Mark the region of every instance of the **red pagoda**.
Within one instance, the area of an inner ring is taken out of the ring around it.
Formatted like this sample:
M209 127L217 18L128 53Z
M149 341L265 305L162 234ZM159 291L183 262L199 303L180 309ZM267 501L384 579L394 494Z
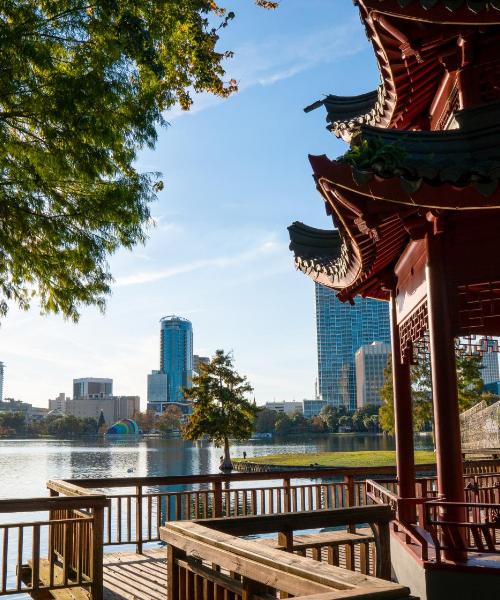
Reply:
M477 494L474 511L462 461L455 363L455 339L462 338L477 339L479 350L489 336L500 336L500 258L497 241L500 231L500 0L355 0L379 65L381 84L376 91L354 97L328 96L305 110L326 107L328 130L351 145L346 155L334 161L324 156L310 156L315 180L336 229L324 231L295 222L289 229L297 268L319 283L335 290L340 300L351 302L358 295L390 302L397 456L397 494L384 496L398 507L399 537L415 548L415 553L422 562L464 565L472 552L498 552L498 506L479 507ZM415 479L410 372L415 346L424 338L429 342L432 371L433 402L438 484L433 494L422 492Z

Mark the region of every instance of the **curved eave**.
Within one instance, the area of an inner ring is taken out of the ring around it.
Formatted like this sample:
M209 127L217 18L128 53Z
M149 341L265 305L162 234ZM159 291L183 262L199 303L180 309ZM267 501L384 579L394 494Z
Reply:
M374 91L356 96L345 96L329 95L304 109L306 113L324 106L327 113L327 129L337 137L342 139L350 144L353 134L363 125L371 125L386 126L389 121L385 107L386 95L385 89L382 85Z
M486 24L500 24L500 1L496 0L359 0L359 4L363 5L369 10L373 10L391 16L427 22L446 24L481 25Z
M308 276L314 281L332 289L339 290L350 286L356 279L359 274L359 263L356 253L351 250L348 239L344 238L338 230L324 230L311 227L299 222L294 222L288 229L290 237L290 249L294 254L296 268Z
M385 274L398 258L408 242L409 236L401 217L401 212L405 215L416 212L414 208L405 208L401 210L391 205L377 207L378 211L372 211L373 204L363 197L348 190L337 187L328 178L331 161L324 157L310 157L319 191L323 196L335 223L342 232L344 239L348 240L359 267L351 281L345 281L343 287L337 286L338 296L343 300L349 300L358 294L383 300L388 298L385 282Z

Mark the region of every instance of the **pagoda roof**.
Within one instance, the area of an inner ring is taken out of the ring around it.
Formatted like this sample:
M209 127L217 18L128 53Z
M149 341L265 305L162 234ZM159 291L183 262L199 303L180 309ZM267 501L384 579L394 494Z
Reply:
M444 123L432 122L433 103L445 76L444 63L457 51L459 38L473 35L476 39L476 55L481 58L497 55L500 42L498 28L493 26L500 24L500 1L455 0L357 0L368 38L373 45L381 77L381 84L377 90L355 96L329 95L305 108L306 112L325 105L327 113L327 128L338 137L349 143L362 125L404 129L444 129ZM499 96L496 83L492 83L493 99ZM480 24L485 26L478 30Z
M327 230L314 228L299 222L294 222L288 229L290 236L290 249L294 254L296 268L312 278L319 283L329 286L347 286L353 283L359 271L358 263L353 264L349 243L343 238L338 230Z
M299 238L294 230L290 231L296 266L315 280L338 291L341 299L351 299L357 294L382 299L388 298L382 282L384 271L395 263L417 228L425 227L427 211L493 210L500 216L500 144L500 102L458 112L455 116L459 129L438 132L390 130L363 125L353 147L344 157L332 161L325 156L310 156L318 189L324 198L337 231L331 239L323 231L320 244L312 239L316 236L303 235ZM334 277L326 266L339 264L350 277ZM301 224L301 231L310 232ZM335 241L326 249L330 239Z
M354 132L358 130L361 125L386 125L388 121L385 100L386 93L382 84L376 90L356 96L344 96L328 95L323 100L319 100L304 109L306 113L324 106L327 112L327 129L340 138L349 143Z

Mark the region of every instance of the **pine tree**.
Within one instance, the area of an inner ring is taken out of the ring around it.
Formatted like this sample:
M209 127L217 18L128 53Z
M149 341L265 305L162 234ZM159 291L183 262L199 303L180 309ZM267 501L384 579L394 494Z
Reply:
M246 397L253 389L245 377L238 374L234 368L232 354L219 349L208 364L200 364L200 374L193 377L192 388L184 390L185 398L193 402L193 411L183 431L184 437L189 440L197 440L206 436L218 447L224 446L224 456L221 466L222 470L232 470L232 462L230 456L229 439L244 440L248 439L252 434L255 418L258 412L258 407Z

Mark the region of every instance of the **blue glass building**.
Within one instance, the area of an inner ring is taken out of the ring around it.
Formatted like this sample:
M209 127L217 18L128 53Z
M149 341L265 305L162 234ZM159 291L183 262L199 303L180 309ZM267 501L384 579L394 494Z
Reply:
M320 398L330 404L337 406L342 405L351 410L356 410L356 384L355 353L363 345L378 341L390 344L389 306L386 302L356 297L354 306L339 301L334 291L319 284L315 284L318 369L318 382Z
M160 372L168 376L167 391L168 389L168 402L185 402L182 389L191 386L193 363L193 334L192 325L190 321L181 317L173 316L168 316L161 319L160 362Z

